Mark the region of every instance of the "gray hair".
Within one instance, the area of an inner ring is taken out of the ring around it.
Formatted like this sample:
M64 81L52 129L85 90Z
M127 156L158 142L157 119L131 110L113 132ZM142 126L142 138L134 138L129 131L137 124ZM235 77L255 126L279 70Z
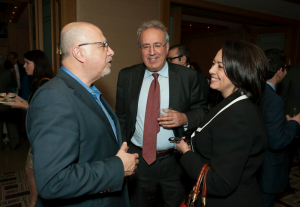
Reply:
M4 55L0 54L0 65L1 65L5 62L5 58Z
M163 23L157 20L151 20L153 21L144 22L137 31L138 40L138 44L141 45L140 40L141 33L150 28L153 28L158 29L162 31L163 31L165 40L165 43L169 43L169 36L167 30L167 29Z

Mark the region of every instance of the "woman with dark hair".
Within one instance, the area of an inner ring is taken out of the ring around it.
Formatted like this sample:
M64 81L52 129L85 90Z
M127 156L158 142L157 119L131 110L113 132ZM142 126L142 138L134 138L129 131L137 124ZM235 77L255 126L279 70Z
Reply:
M32 50L24 54L24 63L25 61L24 67L27 74L32 77L31 92L29 96L27 101L20 97L21 96L16 95L16 98L13 99L13 103L9 104L12 108L18 108L27 110L29 106L31 100L37 90L44 84L50 80L54 76L51 65L49 61L44 52L40 50ZM28 155L25 168L27 176L27 180L29 188L30 194L30 207L34 207L37 201L37 197L38 193L34 177L33 166L33 157L30 148Z
M266 81L266 74L268 63L264 53L256 46L250 43L243 41L227 41L219 51L213 61L212 66L209 72L211 75L211 83L210 87L221 92L224 100L214 107L203 121L200 127L196 130L192 136L191 147L183 140L177 143L177 149L183 154L180 161L181 164L192 180L196 181L203 166L207 164L211 167L208 171L206 180L207 190L207 206L220 207L232 206L243 207L256 207L263 206L263 199L256 178L256 172L263 161L267 151L267 139L263 121L261 116L259 107L256 104L259 100L263 92ZM197 199L197 206L201 206L201 199Z

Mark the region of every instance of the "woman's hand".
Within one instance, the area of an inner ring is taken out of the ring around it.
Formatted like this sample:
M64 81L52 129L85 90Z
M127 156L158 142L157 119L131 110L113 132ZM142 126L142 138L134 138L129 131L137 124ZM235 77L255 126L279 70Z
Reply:
M19 108L27 110L28 106L29 106L27 101L22 98L19 96L13 93L8 93L10 94L6 94L11 96L16 95L14 96L16 97L11 99L11 103L1 103L4 105L11 106L13 108Z
M186 152L191 150L191 146L189 145L184 141L185 137L184 138L183 136L181 141L176 143L176 147L178 151L182 154L186 153Z

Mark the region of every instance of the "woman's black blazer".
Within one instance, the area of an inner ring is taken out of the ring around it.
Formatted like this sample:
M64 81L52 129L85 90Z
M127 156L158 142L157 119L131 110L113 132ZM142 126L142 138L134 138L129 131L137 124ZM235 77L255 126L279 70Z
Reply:
M267 151L267 136L263 121L258 106L248 99L244 99L232 105L220 114L199 133L197 131L192 139L192 145L194 152L190 151L186 152L181 158L180 163L192 179L196 181L203 165L207 162L211 167L207 176L207 207L233 207L231 206L239 207L258 207L263 206L262 194L258 186L256 179L256 173L263 161ZM216 106L211 111L203 121L201 127L211 119L216 113L233 100L239 96L239 92L236 91ZM200 206L201 198L197 200L197 206Z

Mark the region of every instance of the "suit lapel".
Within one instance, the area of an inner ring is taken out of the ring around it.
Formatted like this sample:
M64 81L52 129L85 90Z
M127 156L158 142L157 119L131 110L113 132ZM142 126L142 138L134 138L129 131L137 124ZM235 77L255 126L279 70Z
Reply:
M102 96L101 97L100 99L103 105L113 120L114 123L116 128L116 133L119 146L123 145L122 144L122 138L119 122L117 116L116 117L115 113L110 106ZM113 131L112 129L112 133L114 134Z
M143 63L136 68L136 72L133 76L131 80L132 89L131 96L130 108L132 113L131 113L133 118L137 116L138 102L142 85L146 68Z
M93 112L101 119L110 133L113 139L116 141L116 139L110 123L107 118L101 107L93 97L84 87L68 74L61 70L60 69L57 75L59 77L71 88L73 88L74 92L74 95L79 99Z
M178 100L178 95L177 95L180 90L181 81L179 75L179 69L177 68L172 64L166 63L168 64L169 72L169 107L175 110L178 108L177 104L180 103L180 100Z

